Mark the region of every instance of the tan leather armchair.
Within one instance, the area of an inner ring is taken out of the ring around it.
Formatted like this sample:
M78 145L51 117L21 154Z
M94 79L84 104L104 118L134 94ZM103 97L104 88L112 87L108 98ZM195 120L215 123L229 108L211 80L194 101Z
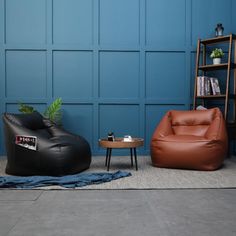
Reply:
M217 107L212 109L204 110L182 111L178 111L172 110L166 113L154 132L151 142L151 156L153 165L157 167L190 169L201 170L216 170L222 165L223 161L227 154L228 142L226 127L224 119L221 112Z

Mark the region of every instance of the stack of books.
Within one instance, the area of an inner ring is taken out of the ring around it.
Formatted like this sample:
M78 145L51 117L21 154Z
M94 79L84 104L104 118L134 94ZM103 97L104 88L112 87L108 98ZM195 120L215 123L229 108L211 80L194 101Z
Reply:
M221 94L219 82L218 78L212 77L202 76L198 76L197 79L197 96L204 96L215 95L219 95Z

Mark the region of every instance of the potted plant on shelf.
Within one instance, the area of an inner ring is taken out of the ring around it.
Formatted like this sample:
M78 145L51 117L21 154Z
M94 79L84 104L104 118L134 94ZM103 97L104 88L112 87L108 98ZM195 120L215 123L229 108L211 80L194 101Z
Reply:
M221 63L221 59L224 55L223 50L220 48L216 48L211 52L210 56L213 60L213 63L214 65L219 64Z

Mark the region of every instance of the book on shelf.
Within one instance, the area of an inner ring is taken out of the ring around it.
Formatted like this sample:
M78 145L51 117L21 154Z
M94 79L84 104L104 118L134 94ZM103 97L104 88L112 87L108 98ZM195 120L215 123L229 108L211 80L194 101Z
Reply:
M217 78L213 77L202 76L198 76L197 79L197 96L204 96L215 95L219 95L221 94L220 90L219 81Z
M205 85L204 76L198 76L197 79L197 96L201 96L205 95L205 90L207 87L207 85Z
M210 78L212 90L212 94L215 95L220 95L221 93L219 84L219 80L217 78L211 77Z
M201 96L201 78L199 75L197 78L197 96Z
M210 79L208 77L204 76L204 91L206 96L211 95L212 94L211 90L212 90L210 82Z

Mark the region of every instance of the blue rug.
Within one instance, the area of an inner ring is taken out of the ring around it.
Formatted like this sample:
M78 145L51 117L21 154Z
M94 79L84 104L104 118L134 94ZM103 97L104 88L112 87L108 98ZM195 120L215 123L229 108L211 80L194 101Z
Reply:
M40 187L50 186L55 185L67 188L73 188L87 186L85 185L99 184L112 181L121 178L131 176L131 173L123 171L116 171L118 172L110 173L106 172L102 173L85 173L72 175L68 175L59 177L47 176L29 176L25 177L15 176L1 176L0 179L0 188L7 188L26 189L30 189Z

